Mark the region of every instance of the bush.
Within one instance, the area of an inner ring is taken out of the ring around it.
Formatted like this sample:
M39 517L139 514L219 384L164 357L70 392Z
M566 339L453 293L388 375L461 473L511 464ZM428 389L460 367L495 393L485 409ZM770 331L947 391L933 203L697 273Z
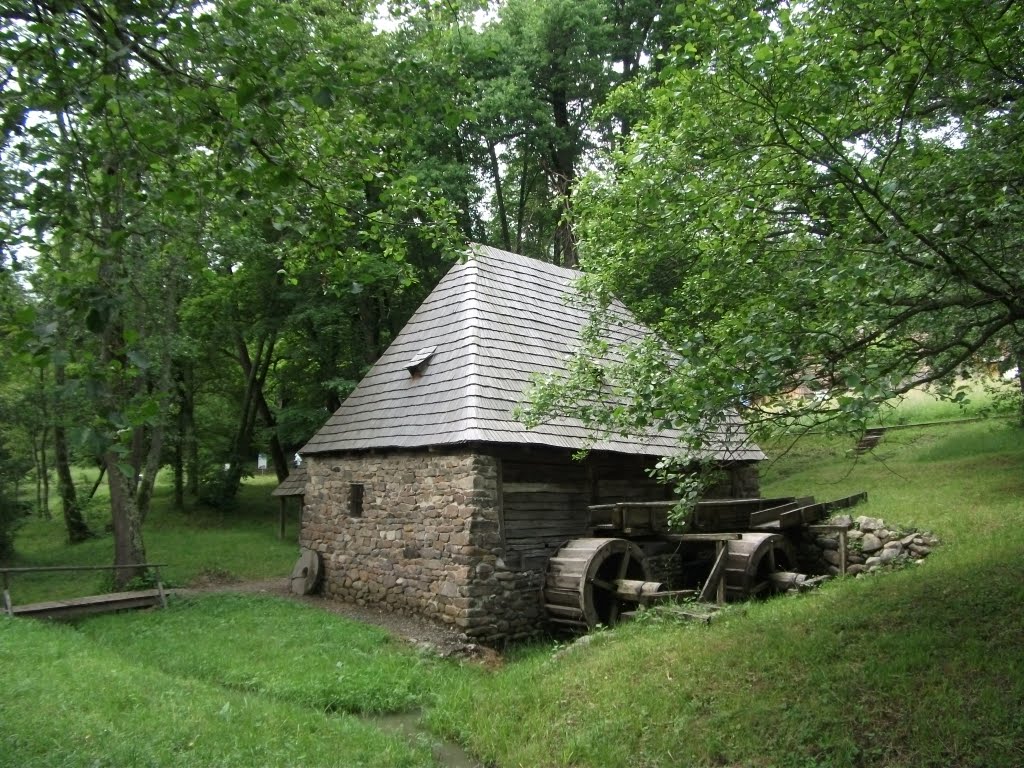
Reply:
M7 558L13 553L14 532L20 523L30 514L31 506L26 502L19 501L0 491L0 560Z

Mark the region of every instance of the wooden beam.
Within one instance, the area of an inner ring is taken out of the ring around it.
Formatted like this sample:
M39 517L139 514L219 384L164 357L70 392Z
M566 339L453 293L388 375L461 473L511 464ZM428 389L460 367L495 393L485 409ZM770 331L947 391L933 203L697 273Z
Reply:
M728 532L730 533L701 533L679 534L659 534L658 538L670 541L674 541L688 543L711 542L719 542L737 540L743 537L741 533Z
M87 571L110 570L165 567L166 563L138 563L136 564L110 565L80 566L37 566L15 567L4 567L0 568L0 573L8 574L21 573L50 572Z
M778 520L785 513L793 511L797 509L811 505L814 503L813 497L804 497L781 504L750 513L750 526L756 526L771 522Z
M100 613L140 608L155 607L162 604L161 590L152 589L117 593L22 605L13 607L13 615L40 618L73 618Z
M724 543L720 542L715 561L707 579L700 593L698 599L705 602L709 601L714 592L717 600L724 603L724 596L718 588L720 582L724 588L724 581L723 577L727 558L726 554L727 550Z

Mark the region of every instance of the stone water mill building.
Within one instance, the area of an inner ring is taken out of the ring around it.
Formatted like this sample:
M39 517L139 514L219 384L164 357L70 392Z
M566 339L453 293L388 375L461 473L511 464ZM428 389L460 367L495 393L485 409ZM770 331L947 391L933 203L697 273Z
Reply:
M544 582L548 561L572 538L591 535L590 505L612 502L667 500L669 492L646 474L660 457L678 452L678 434L668 432L593 441L581 422L563 418L529 430L513 416L535 374L559 370L578 344L588 310L570 301L577 272L485 246L471 246L466 260L450 270L339 409L301 451L307 473L300 543L320 554L327 596L417 613L455 625L477 641L493 644L537 634L545 627ZM728 478L722 495L746 498L757 494L756 462L764 457L739 428L722 438L714 451ZM646 334L622 308L623 322L610 332L616 344ZM583 448L591 449L583 461L572 457Z

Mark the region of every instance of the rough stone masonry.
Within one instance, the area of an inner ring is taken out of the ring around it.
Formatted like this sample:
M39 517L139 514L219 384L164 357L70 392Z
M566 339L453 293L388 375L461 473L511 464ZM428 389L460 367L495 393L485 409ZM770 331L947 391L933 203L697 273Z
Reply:
M537 634L542 624L540 592L543 572L514 570L504 567L498 507L497 459L472 451L399 451L338 456L314 455L306 459L308 473L300 545L319 552L323 560L325 594L358 604L376 603L391 609L406 609L454 625L478 641L514 640Z

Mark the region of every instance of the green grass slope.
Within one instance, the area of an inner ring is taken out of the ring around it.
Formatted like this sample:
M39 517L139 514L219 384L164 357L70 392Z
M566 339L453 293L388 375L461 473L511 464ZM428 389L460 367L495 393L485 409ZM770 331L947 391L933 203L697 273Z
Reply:
M92 640L74 629L27 620L0 618L0 765L4 768L125 768L139 766L239 766L366 766L376 768L433 765L429 745L412 743L400 737L387 734L348 715L325 715L321 710L269 696L255 695L243 686L217 684L192 676L163 671L151 655L124 653ZM209 647L199 633L193 637L193 649ZM172 645L167 652L182 651Z
M875 454L853 465L844 458L850 442L803 441L766 472L766 494L811 493L827 499L867 488L871 502L856 511L935 531L946 543L923 564L897 572L832 582L817 593L731 608L720 622L706 628L645 621L601 634L589 646L558 655L541 648L497 674L454 688L432 715L434 726L463 741L480 756L499 765L648 766L910 766L1011 768L1024 762L1024 434L1002 422L890 433Z

